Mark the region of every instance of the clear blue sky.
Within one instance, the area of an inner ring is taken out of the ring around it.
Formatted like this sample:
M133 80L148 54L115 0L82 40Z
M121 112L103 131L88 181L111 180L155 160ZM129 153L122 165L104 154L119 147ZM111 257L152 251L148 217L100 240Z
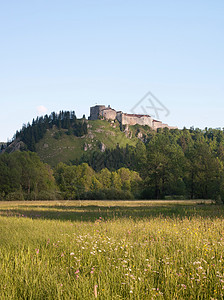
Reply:
M121 1L115 0L78 1L72 0L57 1L45 0L23 1L0 1L0 142L12 138L15 131L34 118L39 114L62 110L75 110L78 117L84 114L89 115L89 107L95 104L109 104L116 109L131 112L132 107L150 90L171 112L167 117L161 110L159 118L170 125L176 125L180 128L194 126L199 128L210 127L224 127L224 0L193 0Z

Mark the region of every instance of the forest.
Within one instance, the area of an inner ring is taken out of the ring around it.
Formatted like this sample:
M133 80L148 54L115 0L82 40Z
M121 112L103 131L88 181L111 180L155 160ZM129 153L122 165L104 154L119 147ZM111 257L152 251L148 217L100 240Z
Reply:
M193 128L180 130L176 129L170 130L166 128L155 131L148 129L144 142L140 140L135 147L128 145L123 148L118 145L113 149L107 148L104 153L96 150L84 152L81 158L68 164L60 163L53 169L48 165L43 163L35 152L35 145L43 136L47 130L55 126L66 129L66 134L73 134L80 137L88 133L86 117L78 120L73 112L62 112L58 114L54 113L48 116L38 118L17 132L15 138L20 138L26 146L23 150L8 154L7 149L0 154L0 200L59 199L213 199L219 202L224 202L224 130L207 128L203 130Z
M37 117L35 121L33 118L32 124L28 123L28 125L24 124L21 130L16 132L14 139L20 139L25 145L25 150L34 151L35 153L36 148L35 146L43 137L48 129L52 129L54 125L59 129L67 129L66 133L69 135L73 134L78 137L82 136L87 134L87 124L85 121L85 116L81 119L77 119L74 111L61 111L58 113L53 112L49 115L46 115L41 117ZM8 143L8 145L2 145L0 150L3 150L5 146L7 146L11 143Z

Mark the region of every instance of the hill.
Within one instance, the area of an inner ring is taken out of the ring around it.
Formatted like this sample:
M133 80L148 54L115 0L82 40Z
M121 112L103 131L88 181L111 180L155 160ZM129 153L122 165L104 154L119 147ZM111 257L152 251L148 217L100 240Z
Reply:
M127 137L129 133L131 136L131 131L121 132L118 122L113 123L103 120L99 120L93 121L87 120L88 133L80 137L72 135L68 135L66 129L59 130L56 126L48 130L44 136L36 145L36 151L42 161L47 163L53 167L57 165L60 162L68 163L72 161L80 159L83 154L94 151L104 152L107 149L113 149L118 145L121 147L125 147L127 143L129 146L134 146L138 143L138 138L134 136L133 138Z
M189 198L212 199L224 202L224 130L220 130L209 128L202 130L195 128L181 130L175 129L161 128L156 131L147 126L136 124L132 126L127 124L123 126L118 120L95 120L77 119L73 113L62 112L58 115L53 115L42 117L23 127L21 131L17 132L13 142L1 151L0 162L1 173L0 184L0 196L4 199L15 191L15 186L16 181L20 192L21 188L27 200L31 195L30 177L35 178L36 170L27 166L26 170L18 171L13 160L20 162L20 157L28 153L36 152L36 156L32 156L31 164L41 158L42 162L46 162L47 170L51 170L50 165L54 168L54 176L58 188L65 199L78 199L82 197L90 199L89 191L92 199L102 199L108 190L111 197L111 188L116 193L133 191L134 196L146 199L159 199L167 197ZM131 178L130 172L137 172L140 179L140 184L133 188L129 179ZM34 179L33 190L36 194L37 187ZM15 180L21 176L20 184Z
M140 138L143 142L151 131L149 126L136 125L132 126L126 125L122 126L118 121L104 120L100 119L96 120L77 119L74 112L64 112L62 111L58 114L54 113L33 120L32 124L28 124L19 131L17 131L14 140L10 143L3 145L1 151L2 153L6 152L11 153L17 151L24 151L28 150L37 153L42 161L49 164L51 167L55 167L59 162L70 163L78 162L84 156L86 157L92 153L95 152L103 153L109 149L114 149L117 147L123 148L127 145L132 146L136 146Z

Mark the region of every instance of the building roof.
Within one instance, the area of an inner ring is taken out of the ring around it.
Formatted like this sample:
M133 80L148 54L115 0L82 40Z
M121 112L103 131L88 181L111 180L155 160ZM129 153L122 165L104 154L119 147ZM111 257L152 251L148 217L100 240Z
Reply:
M101 111L109 110L116 111L116 110L109 107L107 107Z
M100 107L105 107L105 105L96 105L89 108Z
M124 113L124 115L131 117L139 117L137 118L146 117L150 117L151 119L151 116L149 115L135 114L130 114Z

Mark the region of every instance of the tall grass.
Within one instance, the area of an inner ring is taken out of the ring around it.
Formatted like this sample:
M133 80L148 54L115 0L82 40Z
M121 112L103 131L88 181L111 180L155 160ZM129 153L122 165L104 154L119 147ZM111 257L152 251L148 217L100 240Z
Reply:
M140 202L97 203L90 206L90 202L81 203L76 202L58 203L54 202L33 204L17 203L0 203L0 270L0 299L177 299L222 299L224 292L224 263L223 259L224 239L224 231L223 210L222 206L208 205L185 205L165 203L161 204Z

